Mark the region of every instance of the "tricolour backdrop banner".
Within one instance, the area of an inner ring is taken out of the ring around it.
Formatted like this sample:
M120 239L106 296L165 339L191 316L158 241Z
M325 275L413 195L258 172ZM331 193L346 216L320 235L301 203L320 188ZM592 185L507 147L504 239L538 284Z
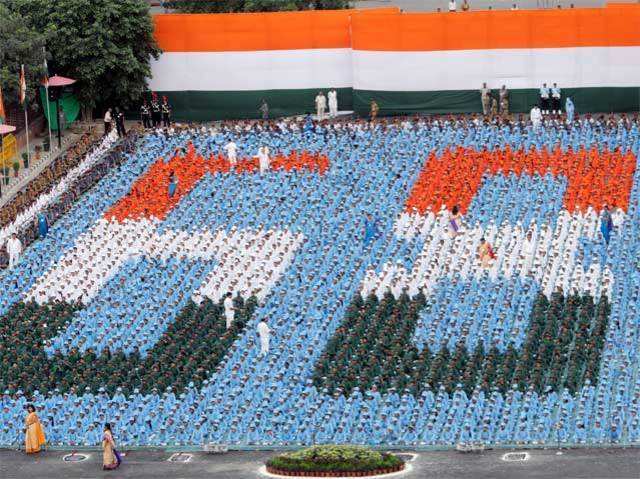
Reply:
M313 101L318 90L338 89L340 108L366 113L371 100L376 99L383 114L458 112L482 111L478 91L484 82L497 90L503 83L511 92L511 110L518 112L528 111L537 100L537 92L542 83L558 83L565 96L571 95L579 111L631 111L640 109L640 5L610 5L599 9L582 9L405 14L396 9L207 15L156 15L155 35L164 53L153 65L152 89L170 97L176 118L200 120L258 117L258 109L263 99L268 102L273 117L314 111Z

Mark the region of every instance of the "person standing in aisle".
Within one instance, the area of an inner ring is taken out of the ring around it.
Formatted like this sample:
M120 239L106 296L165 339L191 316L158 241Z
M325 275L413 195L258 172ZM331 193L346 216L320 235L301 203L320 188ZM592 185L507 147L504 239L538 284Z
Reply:
M227 331L232 326L235 316L235 309L233 301L233 296L231 292L227 292L223 303L225 312L226 327Z
M21 242L15 234L14 234L8 239L7 243L6 248L9 255L9 269L13 269L18 261L23 248Z
M237 161L237 144L232 140L230 140L223 148L226 152L228 161L233 168L236 165Z
M269 347L271 331L266 322L266 319L263 318L259 323L257 327L257 332L259 337L260 343L260 356L266 356L269 352Z

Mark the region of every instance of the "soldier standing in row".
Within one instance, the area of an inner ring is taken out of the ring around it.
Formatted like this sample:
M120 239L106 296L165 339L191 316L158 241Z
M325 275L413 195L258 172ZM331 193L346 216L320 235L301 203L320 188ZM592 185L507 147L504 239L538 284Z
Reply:
M151 115L151 111L146 99L140 109L140 112L141 120L145 129L148 129L152 127Z
M168 105L168 100L166 96L163 96L163 102L161 108L163 126L168 129L170 125L171 113L171 108L169 104Z
M157 94L153 92L152 96L151 107L153 126L155 128L159 126L161 121L161 112L160 105L157 98Z
M116 106L115 122L118 135L120 138L124 137L126 133L125 126L125 121L124 112L122 111L117 107Z

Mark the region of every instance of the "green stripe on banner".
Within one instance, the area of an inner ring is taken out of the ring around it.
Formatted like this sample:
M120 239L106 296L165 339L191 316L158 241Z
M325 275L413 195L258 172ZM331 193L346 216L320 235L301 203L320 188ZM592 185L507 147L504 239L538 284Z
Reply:
M268 102L270 118L282 117L315 112L315 97L319 91L328 92L329 88L315 88L313 89L278 90L250 91L158 91L159 98L166 94L173 111L173 119L177 121L207 121L225 119L236 119L261 118L259 108L263 99ZM338 96L339 110L352 110L352 89L348 88L336 89Z
M479 90L403 92L358 90L354 89L353 94L354 109L360 116L369 114L371 100L375 100L380 108L379 115L397 115L423 113L441 114L446 113L475 113L482 112ZM638 111L640 107L640 87L597 87L595 88L568 88L562 90L564 107L564 98L570 95L576 108L576 113L601 112L625 112ZM533 89L510 90L510 111L517 113L528 113L534 104L538 103L538 89ZM494 95L498 95L498 90L493 90Z
M310 113L315 113L314 99L318 91L328 92L328 88L322 89L270 90L256 91L158 91L159 96L166 95L173 109L173 119L177 121L209 121L213 120L258 118L262 115L258 110L263 98L269 105L271 118ZM482 111L479 90L404 92L358 90L343 88L338 90L339 110L355 110L358 115L367 116L371 99L375 100L380 108L380 115L397 115L423 113L432 114L455 113L477 113ZM577 113L600 112L630 112L640 110L640 87L598 87L594 88L583 88L563 89L563 98L570 96L574 102ZM538 89L533 89L510 90L510 111L516 113L528 113L533 105L538 102Z

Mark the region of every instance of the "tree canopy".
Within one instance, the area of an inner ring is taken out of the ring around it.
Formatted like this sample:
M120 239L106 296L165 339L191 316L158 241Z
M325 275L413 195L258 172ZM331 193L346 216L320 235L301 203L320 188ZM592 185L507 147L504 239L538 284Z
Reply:
M290 11L314 9L322 10L335 9L342 9L349 8L349 0L170 0L163 2L164 6L185 13L223 13L246 12L261 12Z
M45 40L50 59L50 72L73 78L78 81L74 88L84 108L91 109L98 105L120 105L126 107L139 100L147 86L147 79L151 76L150 60L159 56L159 50L153 36L153 26L148 3L143 0L33 0L6 0L14 13L25 20L31 30L37 32ZM24 40L16 39L18 43Z
M42 48L45 44L45 36L32 27L27 20L17 12L9 10L6 5L0 2L0 78L5 106L17 105L19 101L19 78L20 66L24 63L27 86L26 102L33 108L38 104L37 89L44 74L44 56Z

